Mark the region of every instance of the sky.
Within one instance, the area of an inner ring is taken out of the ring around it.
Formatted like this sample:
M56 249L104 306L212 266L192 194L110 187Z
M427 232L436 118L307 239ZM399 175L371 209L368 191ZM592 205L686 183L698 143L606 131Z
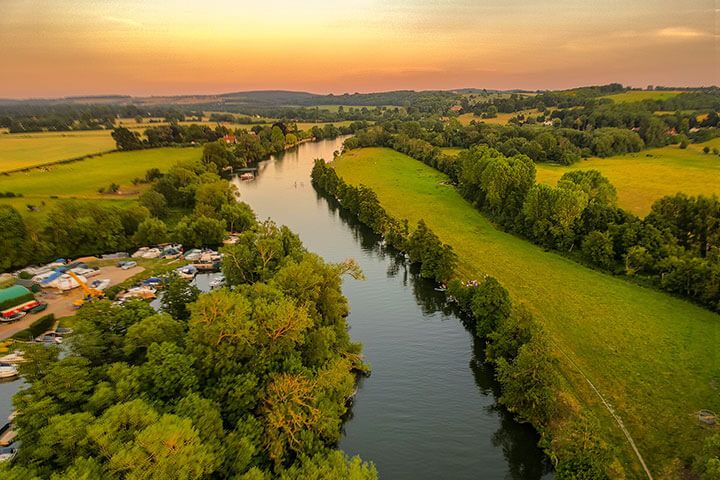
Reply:
M720 84L719 0L384 0L146 0L0 0L0 98L17 98L112 94L143 95L207 94L247 90L285 89L323 93L365 92L404 89L449 89L469 87L495 89L558 89L614 82L635 86L659 85L692 86Z

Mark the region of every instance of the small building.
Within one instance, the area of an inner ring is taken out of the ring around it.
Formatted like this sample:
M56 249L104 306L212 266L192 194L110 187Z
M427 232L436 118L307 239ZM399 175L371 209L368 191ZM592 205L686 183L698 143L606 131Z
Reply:
M461 112L463 109L463 107L459 105L455 105L451 107L450 106L450 111L457 113Z
M26 311L32 309L40 304L35 298L31 291L25 287L20 285L15 285L10 287L0 290L0 316L4 317L8 317L17 313Z
M232 134L228 134L223 136L223 138L226 144L236 144L237 142L236 136Z

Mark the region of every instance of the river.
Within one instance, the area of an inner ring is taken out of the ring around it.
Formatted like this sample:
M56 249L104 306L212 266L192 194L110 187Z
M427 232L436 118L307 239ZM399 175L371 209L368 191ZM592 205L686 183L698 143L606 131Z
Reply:
M431 283L418 278L400 258L384 249L376 236L316 193L309 180L312 165L315 158L332 159L334 151L339 150L344 138L313 143L306 143L259 164L256 179L251 181L234 180L240 191L240 199L251 205L259 219L270 218L277 223L286 225L299 235L307 248L333 263L351 257L358 261L366 277L363 282L345 278L343 290L350 303L349 323L353 340L362 342L365 357L372 367L372 376L362 380L339 446L347 453L375 463L382 479L538 479L551 477L546 458L536 445L538 438L532 427L516 423L497 403L497 387L491 370L482 360L482 349L445 305L443 293L435 291Z
M443 293L435 291L431 283L418 278L402 260L379 245L379 238L316 193L310 183L310 171L315 158L331 159L334 151L340 148L343 138L306 144L260 163L256 180L248 182L235 180L243 200L251 205L260 219L270 218L298 233L307 248L334 263L350 257L358 261L366 277L363 282L345 278L343 290L350 303L349 323L353 340L362 342L366 360L372 367L372 376L362 379L339 446L344 451L375 463L381 478L394 480L479 479L515 479L532 480L552 477L545 456L536 446L538 437L531 427L517 423L497 403L498 390L491 370L482 360L482 349L445 305ZM21 380L0 384L0 423L11 411L11 396L23 385ZM195 283L206 292L211 275L199 275Z

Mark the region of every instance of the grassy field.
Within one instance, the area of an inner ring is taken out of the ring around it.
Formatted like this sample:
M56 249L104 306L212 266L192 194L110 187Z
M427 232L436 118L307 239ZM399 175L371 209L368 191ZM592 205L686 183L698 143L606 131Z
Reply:
M363 183L374 189L383 205L391 215L415 222L422 217L442 241L452 245L461 260L457 273L463 278L477 278L484 273L496 277L510 292L514 301L526 303L546 329L558 356L565 389L600 419L601 433L606 441L624 448L620 461L628 470L628 478L643 478L640 468L617 426L578 372L579 367L621 417L657 480L672 458L684 459L698 450L706 432L696 420L696 411L705 408L720 412L720 397L718 393L720 316L681 300L590 269L496 229L451 187L442 184L444 175L405 155L386 149L373 148L349 151L334 163L337 172L351 184Z
M606 176L617 189L619 205L637 215L644 216L649 212L654 201L664 196L682 192L692 195L705 195L720 194L720 156L702 153L702 148L706 146L720 148L720 137L705 143L689 145L687 149L681 149L676 145L653 149L631 154L602 158L592 158L568 167L536 163L538 183L554 185L566 171L596 169Z
M518 112L508 113L498 113L496 117L492 118L481 118L480 116L476 116L472 113L465 113L458 116L458 121L464 125L469 125L472 120L489 124L506 125L510 119L521 114L536 116L540 114L536 109L531 109Z
M115 149L115 142L110 135L110 131L104 130L96 130L94 131L60 132L52 132L13 134L0 134L0 172L9 171L81 156Z
M0 192L22 193L22 198L0 198L0 204L11 204L24 213L28 213L26 205L30 204L38 206L44 204L48 206L59 200L71 198L90 198L105 201L120 201L128 202L135 198L143 186L132 186L132 180L137 177L143 177L148 169L155 167L164 172L177 161L200 158L201 148L162 148L128 152L116 152L76 162L4 175L0 175ZM102 187L108 187L112 182L121 185L120 194L102 194L97 191Z
M441 152L446 155L451 156L455 156L459 154L459 152L463 150L462 148L456 147L443 147L445 148L441 148Z
M616 103L625 103L638 102L649 99L654 100L665 100L676 96L683 92L679 91L629 91L602 97L611 99Z

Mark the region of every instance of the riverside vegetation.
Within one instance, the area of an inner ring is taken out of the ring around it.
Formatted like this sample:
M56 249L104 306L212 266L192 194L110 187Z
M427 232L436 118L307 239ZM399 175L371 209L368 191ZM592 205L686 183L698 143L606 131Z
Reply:
M226 247L223 267L232 290L226 288L198 296L187 283L175 280L160 314L140 300L120 306L101 300L79 310L68 354L60 357L57 347L29 347L20 372L30 384L13 399L19 411L15 421L22 447L11 464L0 465L0 476L5 479L149 478L169 479L231 478L241 480L286 479L376 479L375 468L356 457L348 458L333 448L340 438L342 420L355 387L356 374L367 370L361 359L361 347L350 340L346 319L348 305L340 290L343 274L362 275L354 261L330 265L305 250L296 234L267 222L257 223L254 219L244 227L238 244ZM248 254L256 261L240 265L235 261Z
M643 476L634 455L612 419L578 372L578 367L594 382L623 418L656 478L674 478L670 470L694 467L699 471L708 470L718 452L713 450L711 438L703 448L703 438L711 432L703 432L691 415L699 408L716 408L716 396L711 387L714 371L696 367L715 364L711 338L717 335L717 316L685 303L590 270L537 248L520 239L497 231L450 187L443 184L448 178L407 157L389 150L368 148L346 152L336 163L336 168L348 182L372 186L383 206L395 214L413 221L423 218L442 240L452 245L458 254L457 276L474 279L483 271L501 279L517 301L524 302L543 326L560 373L558 413L549 424L549 430L556 433L551 445L560 450L584 437L580 432L596 431L591 437L598 441L599 463L613 476ZM686 352L685 361L678 361L674 353L679 348ZM649 415L654 418L652 430L645 423ZM668 449L668 438L674 438L678 441ZM572 284L581 284L582 289L567 288ZM672 392L685 391L682 399ZM682 345L687 337L690 351ZM630 397L643 400L627 402ZM658 417L654 412L668 412Z

